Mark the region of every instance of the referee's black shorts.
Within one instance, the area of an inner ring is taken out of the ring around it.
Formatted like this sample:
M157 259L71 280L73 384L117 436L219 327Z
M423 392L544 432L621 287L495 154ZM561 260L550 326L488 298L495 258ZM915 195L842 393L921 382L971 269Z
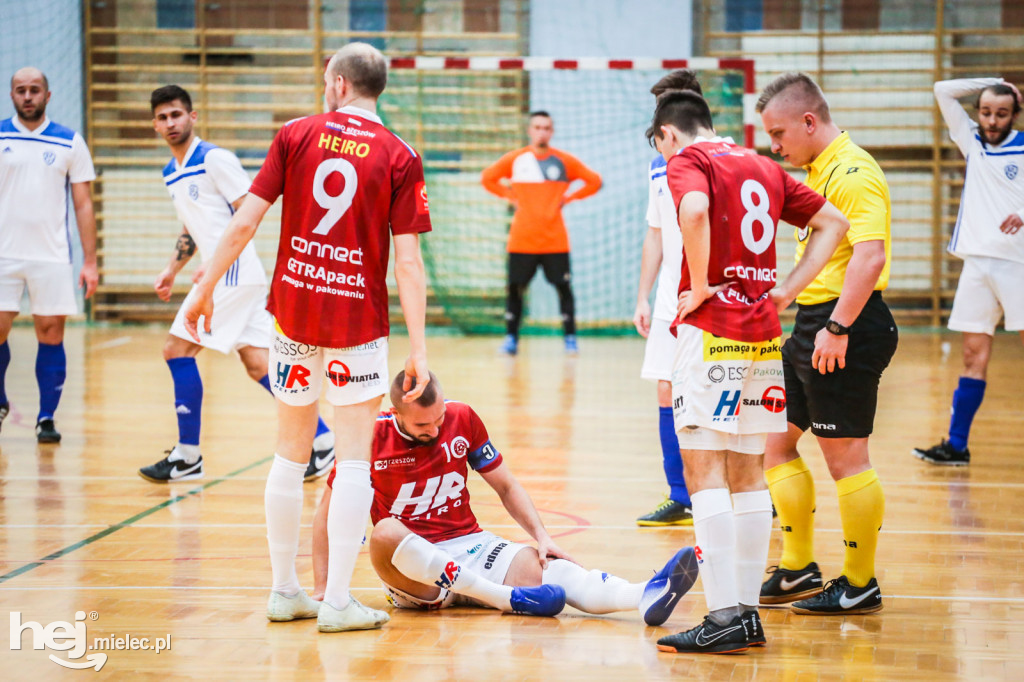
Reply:
M827 438L865 438L872 433L880 378L895 352L898 342L897 326L879 291L874 291L851 328L845 360L845 368L822 374L811 366L815 337L829 319L836 304L836 300L814 305L800 305L792 334L783 345L782 353L787 405L787 421L805 432L809 427L816 436Z

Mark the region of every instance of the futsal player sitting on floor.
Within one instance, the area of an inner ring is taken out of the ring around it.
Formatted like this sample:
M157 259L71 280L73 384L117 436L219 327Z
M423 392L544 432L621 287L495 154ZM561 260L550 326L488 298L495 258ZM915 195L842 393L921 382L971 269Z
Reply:
M405 374L400 372L391 386L392 410L378 416L373 437L371 474L374 494L371 516L374 527L369 543L370 556L390 603L398 608L435 609L461 605L481 606L534 615L556 615L567 604L592 615L638 609L647 625L661 625L697 578L697 564L693 548L683 548L649 581L636 584L598 570L588 570L575 563L549 536L529 495L504 464L478 415L467 404L443 399L441 385L433 375L419 399L406 404L402 399ZM466 480L470 466L497 492L508 513L538 543L536 547L510 541L481 529L470 506ZM314 599L324 593L329 550L325 523L333 485L333 471L314 519Z

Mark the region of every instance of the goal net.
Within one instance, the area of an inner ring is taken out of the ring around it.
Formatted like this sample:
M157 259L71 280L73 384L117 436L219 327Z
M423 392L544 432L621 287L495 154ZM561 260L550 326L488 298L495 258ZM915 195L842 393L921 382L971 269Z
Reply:
M552 146L570 153L602 175L603 187L597 195L569 205L562 211L570 236L574 294L580 333L615 333L631 328L646 221L649 164L656 154L644 138L655 104L649 88L674 68L694 68L711 107L717 131L747 145L753 144L749 116L753 85L753 63L746 60L638 60L515 58L392 58L389 83L379 106L385 122L422 153L424 161L434 232L422 241L429 283L443 318L465 333L486 333L503 331L507 260L506 243L512 212L508 203L487 193L480 184L480 171L504 154L525 144L526 113L541 109L551 113L555 130ZM543 333L560 329L557 296L539 272L529 292L523 332Z

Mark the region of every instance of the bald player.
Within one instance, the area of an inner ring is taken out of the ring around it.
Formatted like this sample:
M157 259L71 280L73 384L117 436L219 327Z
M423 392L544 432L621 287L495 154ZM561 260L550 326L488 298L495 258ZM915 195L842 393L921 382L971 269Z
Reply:
M46 76L36 67L24 67L11 77L11 98L17 114L0 122L0 425L11 409L5 390L5 375L11 359L8 337L24 291L28 291L38 345L35 368L40 397L35 432L39 443L56 443L62 439L54 420L66 377L66 357L63 341L66 316L77 313L68 217L68 187L84 256L78 284L85 290L85 298L91 297L98 283L96 252L96 228L89 183L96 177L89 151L80 134L47 118L46 108L51 96Z
M880 377L898 347L897 326L881 295L888 283L891 246L891 211L888 184L876 161L833 122L826 99L815 82L803 73L786 73L767 85L756 105L774 153L808 172L806 184L832 202L848 219L851 227L821 273L797 296L798 310L793 332L782 348L788 426L785 433L769 434L765 457L765 473L783 532L783 555L759 593L762 605L795 602L795 612L818 615L868 613L882 609L881 593L875 575L875 551L884 512L884 494L869 458L868 437L872 432ZM797 448L798 439L808 429L815 435L838 490L845 556L841 575L824 586L813 553L814 481ZM797 260L805 252L807 231L797 229Z

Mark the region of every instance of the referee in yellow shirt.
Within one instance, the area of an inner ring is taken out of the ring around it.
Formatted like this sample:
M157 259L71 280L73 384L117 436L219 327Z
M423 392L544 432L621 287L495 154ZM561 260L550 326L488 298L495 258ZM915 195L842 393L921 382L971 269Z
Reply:
M873 563L884 510L884 495L879 479L869 460L868 438L872 431L880 377L898 347L897 327L881 293L888 284L891 246L891 205L886 179L875 160L834 124L821 89L805 74L791 73L779 77L767 86L756 104L774 153L809 172L805 183L832 202L850 220L851 228L825 268L803 292L774 291L773 296L780 309L796 298L799 307L793 332L782 350L787 404L788 432L769 435L765 457L765 473L783 532L783 556L760 591L761 604L793 603L794 612L819 615L869 613L883 608ZM838 489L845 555L841 576L824 584L813 554L814 486L812 476L797 450L797 441L809 427L816 437ZM806 245L807 230L798 230L797 261Z

